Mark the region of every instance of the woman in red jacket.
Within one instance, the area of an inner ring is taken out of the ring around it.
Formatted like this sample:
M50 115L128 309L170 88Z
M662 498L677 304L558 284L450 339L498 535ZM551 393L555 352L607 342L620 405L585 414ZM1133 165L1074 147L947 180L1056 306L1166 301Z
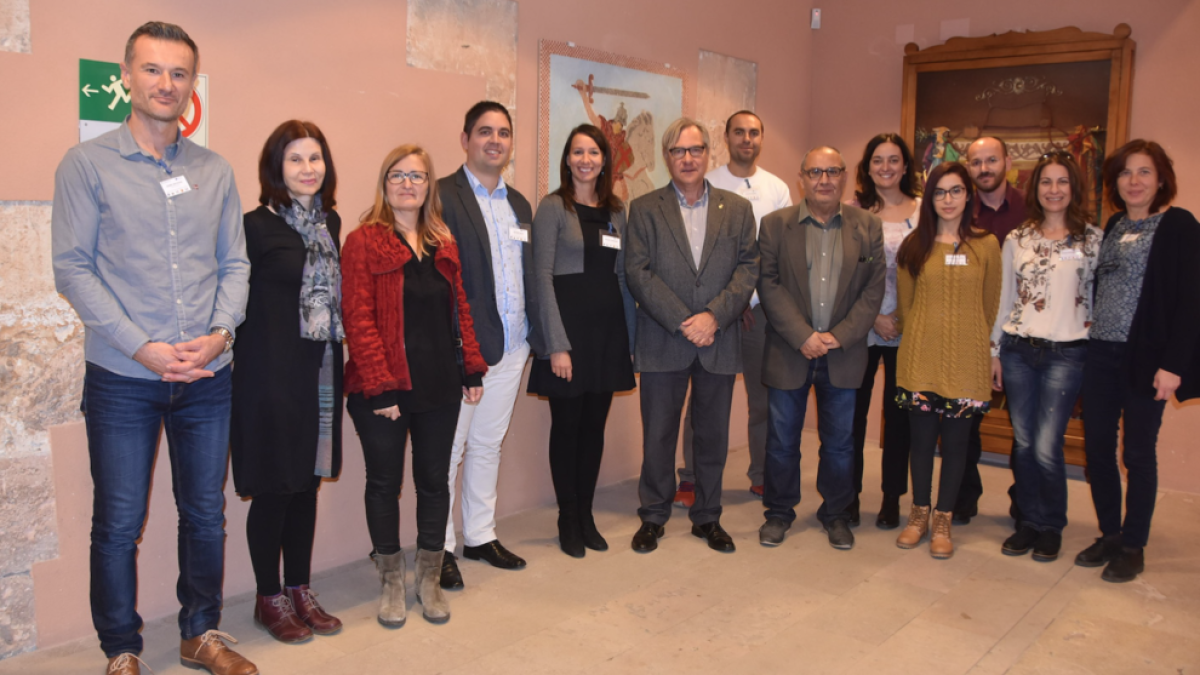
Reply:
M449 607L439 585L446 523L450 506L448 475L453 438L462 401L475 404L482 395L481 381L487 367L480 354L463 288L457 245L441 216L441 206L430 156L417 145L402 145L389 152L380 169L374 206L363 215L360 226L348 236L343 249L343 311L349 358L345 371L345 390L349 395L347 407L359 435L364 454L367 477L365 498L367 521L383 589L378 621L385 626L400 627L405 621L404 555L400 548L398 499L402 484L406 437L411 433L418 530L416 564L417 595L426 620L439 624L449 620Z

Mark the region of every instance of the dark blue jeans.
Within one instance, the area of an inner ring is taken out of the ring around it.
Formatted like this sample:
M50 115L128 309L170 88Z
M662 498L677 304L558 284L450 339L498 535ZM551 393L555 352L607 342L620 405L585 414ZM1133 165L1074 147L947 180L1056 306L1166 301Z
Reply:
M231 389L231 367L222 368L215 376L187 384L123 377L90 363L86 367L81 410L85 416L94 493L90 556L92 617L104 652L110 657L125 652L142 652L141 618L137 612L137 545L146 519L151 480L160 428L165 429L172 471L172 486L179 514L177 596L181 606L178 620L182 639L190 639L218 627L222 600L224 525L223 483L228 459Z
M1128 374L1123 366L1126 344L1091 339L1084 367L1083 396L1085 431L1085 448L1089 481L1101 532L1105 535L1120 535L1124 546L1138 548L1146 546L1156 499L1157 481L1156 443L1166 402L1135 390L1130 384ZM1127 494L1125 500L1125 516L1122 522L1122 497L1121 474L1117 463L1118 429L1123 415L1124 421L1124 444L1122 459L1127 472Z
M791 524L796 518L794 507L801 501L800 444L810 389L815 388L818 417L818 431L820 440L817 488L824 501L817 511L817 518L825 525L836 519L849 520L847 508L855 497L854 470L853 420L857 390L832 386L830 382L826 357L810 361L807 381L802 387L792 390L769 388L768 436L764 472L764 502L766 518L780 518Z
M1024 524L1040 531L1062 532L1067 523L1067 488L1063 448L1065 431L1081 386L1087 346L1061 347L1036 347L1025 341L1007 335L1002 339L1000 356L1004 384L1014 436L1013 463L1017 502Z

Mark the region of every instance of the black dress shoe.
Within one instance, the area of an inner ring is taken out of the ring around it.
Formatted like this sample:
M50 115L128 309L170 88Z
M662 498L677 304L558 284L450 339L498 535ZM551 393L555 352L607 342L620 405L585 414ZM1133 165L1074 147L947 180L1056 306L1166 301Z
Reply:
M735 551L735 545L730 535L723 529L718 521L714 521L701 525L697 525L693 524L691 532L694 536L706 539L710 548L720 552L730 553Z
M581 534L583 543L586 548L598 551L608 551L608 543L599 532L595 524L594 519L590 513L580 519Z
M1097 538L1093 544L1078 554L1075 559L1075 565L1083 567L1100 567L1115 559L1122 549L1120 535L1111 535Z
M561 551L574 558L583 558L586 552L581 529L576 515L573 513L568 515L560 515L558 521L558 531Z
M1107 565L1102 574L1101 578L1106 581L1116 583L1122 583L1131 581L1144 571L1144 549L1123 547L1118 555Z
M665 529L662 525L658 525L653 523L644 521L633 537L631 546L634 551L641 553L651 552L657 549L657 541L665 535Z
M851 526L855 526L859 525L861 521L860 510L860 500L858 495L856 494L852 502L847 508L847 512L849 515L849 523Z
M1060 533L1048 531L1042 531L1039 536L1033 548L1032 556L1033 560L1040 562L1051 562L1057 559L1059 555L1061 547L1062 537Z
M952 524L964 525L969 524L972 518L978 515L978 505L976 501L975 503L957 505L953 512L952 519Z
M900 520L900 516L899 497L885 494L883 500L876 522L876 526L881 529L889 530L898 527Z
M464 588L464 582L460 571L457 565L455 556L450 550L444 553L441 571L440 584L441 588L448 590L460 590Z
M498 540L493 540L480 546L463 546L463 556L468 559L485 561L495 567L503 569L519 569L526 566L526 561L505 548Z
M1019 530L1014 534L1006 539L1002 546L1002 553L1009 556L1020 556L1026 553L1039 541L1040 533L1032 527L1026 526L1021 526Z
M839 518L830 522L826 527L829 543L833 548L841 550L848 550L853 548L854 542L854 536L847 521Z

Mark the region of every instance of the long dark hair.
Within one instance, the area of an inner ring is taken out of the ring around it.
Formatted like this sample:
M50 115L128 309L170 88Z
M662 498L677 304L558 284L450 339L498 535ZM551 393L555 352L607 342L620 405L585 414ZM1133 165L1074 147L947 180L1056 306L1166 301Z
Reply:
M1035 166L1029 178L1026 200L1027 220L1022 223L1015 234L1019 236L1027 236L1039 228L1045 219L1045 213L1038 197L1038 186L1046 167L1053 164L1063 166L1067 172L1071 194L1065 218L1069 235L1076 240L1082 240L1086 233L1086 228L1091 216L1085 204L1085 188L1080 170L1071 155L1061 150L1043 156Z
M942 178L949 174L958 175L966 190L966 202L958 227L958 235L961 241L970 247L970 240L987 236L987 232L974 228L974 205L976 193L968 171L960 162L943 162L933 169L926 182L928 199L922 200L918 223L914 232L904 239L897 254L897 263L900 268L906 270L915 278L919 275L924 264L930 256L935 243L939 219L936 209L936 199L933 195Z
M595 142L603 156L603 167L596 184L596 195L599 207L610 212L622 211L624 207L621 200L613 193L612 158L608 142L603 133L598 127L590 124L581 124L571 131L562 152L560 162L560 186L552 193L561 197L568 212L574 212L575 192L573 178L568 162L573 140L578 135L586 136Z
M336 204L335 196L337 184L337 174L328 144L322 131L312 122L293 119L283 122L273 131L264 144L260 157L258 170L261 191L259 201L264 206L287 209L291 207L292 201L285 184L282 171L285 150L291 142L304 138L312 138L319 143L325 167L325 177L320 193L322 208L326 211L332 210Z
M876 149L883 143L892 143L899 147L905 167L899 186L902 193L914 200L920 194L920 190L915 163L911 152L906 142L897 134L888 132L876 135L867 143L862 159L859 163L856 174L857 189L854 194L861 208L872 211L882 205L882 200L870 175L870 163Z

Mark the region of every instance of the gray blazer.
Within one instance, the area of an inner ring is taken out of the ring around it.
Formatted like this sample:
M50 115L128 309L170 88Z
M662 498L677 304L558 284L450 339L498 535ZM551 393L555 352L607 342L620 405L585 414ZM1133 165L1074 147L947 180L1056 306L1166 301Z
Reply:
M541 345L545 351L537 354L541 358L549 358L550 354L571 350L570 342L563 326L554 288L553 277L558 275L577 274L584 272L584 242L577 212L567 210L561 197L550 193L540 203L532 224L533 272L536 315L531 314L531 344ZM630 346L633 347L636 306L626 284L624 267L626 231L626 219L623 211L611 212L611 223L623 246L618 250L615 268L624 304L624 311Z
M635 354L635 369L640 372L668 372L686 369L698 357L705 370L715 374L735 374L741 371L741 342L736 323L752 295L759 273L759 257L755 237L755 220L750 202L735 194L710 186L706 235L699 268L694 263L675 189L670 184L631 202L625 260L626 279L632 295L638 302ZM705 310L713 312L719 327L713 344L701 349L682 336L679 325L686 319Z
M807 381L809 362L799 350L814 332L811 323L811 300L808 278L805 225L799 223L808 214L806 202L765 215L760 228L759 243L762 260L762 273L758 288L760 301L768 320L762 370L762 381L767 386L779 389L798 389ZM830 331L842 346L827 353L827 360L831 385L842 388L860 388L867 365L867 336L881 307L885 289L886 264L883 249L882 223L879 217L855 206L842 205L842 236L843 262L837 288Z

